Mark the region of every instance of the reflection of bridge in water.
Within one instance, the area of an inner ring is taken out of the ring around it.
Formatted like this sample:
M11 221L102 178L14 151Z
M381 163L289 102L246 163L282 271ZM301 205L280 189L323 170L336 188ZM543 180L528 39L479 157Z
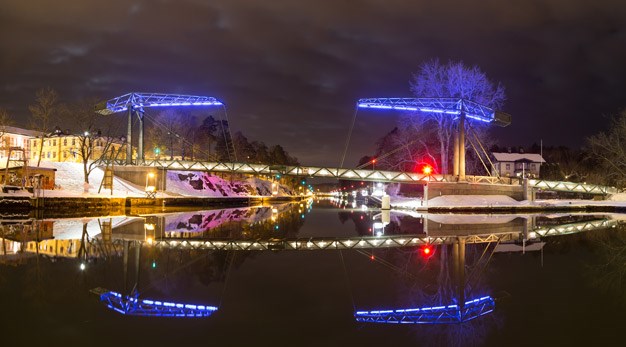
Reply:
M133 239L131 241L142 242L154 248L168 248L198 250L254 251L274 251L285 250L298 251L367 249L407 247L450 244L461 238L468 244L499 242L537 241L543 237L565 235L580 232L613 228L620 224L619 220L612 219L608 217L579 222L542 226L533 225L531 219L529 225L520 226L518 222L506 223L511 231L486 232L474 231L470 233L463 232L463 224L447 224L453 228L449 228L446 236L446 229L438 227L436 231L427 231L428 234L416 235L399 235L365 236L320 238L282 238L258 240L225 238L221 239L160 239L156 236L148 241ZM117 244L126 240L115 237L111 242ZM98 239L93 239L89 242L102 242ZM500 225L499 230L507 227Z

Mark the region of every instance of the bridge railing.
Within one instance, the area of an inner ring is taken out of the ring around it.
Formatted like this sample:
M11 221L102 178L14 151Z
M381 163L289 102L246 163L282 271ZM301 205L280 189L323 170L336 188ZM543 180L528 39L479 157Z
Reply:
M457 182L456 176L450 175L428 175L420 173L382 170L376 170L303 166L276 166L264 164L233 163L183 160L166 160L155 159L142 161L139 165L173 170L192 171L230 172L252 174L264 174L268 175L277 174L305 177L315 177L367 181L426 184L428 182ZM529 179L529 183L533 188L546 190L604 195L618 193L618 188L591 184L569 182ZM472 176L468 175L465 180L470 183L502 184L507 185L522 185L522 178L515 177ZM101 165L117 165L122 166L129 165L124 160L103 158L97 161Z

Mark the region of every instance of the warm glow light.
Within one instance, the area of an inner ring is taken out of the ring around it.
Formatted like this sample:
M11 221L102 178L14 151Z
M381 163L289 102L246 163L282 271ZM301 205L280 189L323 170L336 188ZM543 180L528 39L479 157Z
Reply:
M432 167L428 165L425 165L422 170L423 174L428 175L430 175L432 172Z

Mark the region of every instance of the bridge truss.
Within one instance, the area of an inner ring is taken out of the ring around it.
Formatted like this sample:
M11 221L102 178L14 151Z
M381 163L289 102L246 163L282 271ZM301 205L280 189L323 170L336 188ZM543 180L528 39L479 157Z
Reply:
M216 312L218 308L214 306L176 303L155 300L139 299L138 295L123 295L119 293L100 288L96 288L91 291L99 296L101 301L105 303L107 307L115 311L124 315L142 316L149 317L183 317L190 318L207 317Z
M136 163L140 164L145 160L144 151L144 141L143 137L144 129L144 116L145 112L144 108L161 107L188 106L194 107L207 106L220 106L225 108L224 103L214 97L172 94L150 93L141 93L133 92L109 100L101 103L95 106L95 112L104 115L109 115L121 112L127 112L128 116L127 134L126 139L127 147L125 160L127 164L132 164L132 121L133 117L137 117L139 124L137 146L137 154ZM232 147L232 139L226 138L227 143L230 143ZM230 131L226 135L230 138ZM228 147L229 152L232 149ZM233 155L235 151L232 148Z
M190 171L206 171L251 174L270 175L277 174L302 177L331 178L350 180L398 183L409 183L426 184L430 182L457 182L457 178L452 175L428 175L420 173L379 170L355 169L324 167L290 166L274 166L263 164L232 163L197 161L169 160L145 160L144 166L173 170ZM618 193L617 188L598 185L556 181L529 179L529 184L536 189L603 195ZM496 177L488 176L466 176L466 181L470 183L503 184L520 184L521 180L517 178ZM118 160L106 158L101 158L98 162L102 165L132 165L123 160Z
M427 307L406 309L386 310L358 311L354 314L356 321L371 323L404 324L445 324L466 322L491 312L495 309L495 301L490 295L465 302L462 306L455 304L444 306Z
M367 236L336 238L283 238L260 240L214 239L161 239L147 242L146 245L157 248L187 250L213 250L236 251L274 251L285 250L300 251L333 250L368 249L408 247L418 247L424 245L435 245L452 244L462 237L467 244L515 242L521 240L521 230L512 232L479 234L442 236L414 235L397 235ZM608 218L589 221L542 227L535 227L528 231L527 239L531 241L544 237L564 235L580 232L613 228L619 224L618 220ZM123 243L130 240L116 239L108 242L120 249ZM102 239L91 239L91 243L103 243ZM135 240L135 242L144 242Z

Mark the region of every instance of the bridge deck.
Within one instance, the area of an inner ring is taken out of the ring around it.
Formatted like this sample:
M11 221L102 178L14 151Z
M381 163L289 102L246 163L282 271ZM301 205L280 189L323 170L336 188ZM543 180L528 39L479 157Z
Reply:
M236 173L272 175L277 174L302 177L329 178L364 181L425 184L429 182L457 182L456 177L451 175L427 175L418 173L393 171L304 166L280 166L261 164L233 163L175 160L145 160L141 166L154 167L172 170L195 171L228 172ZM616 188L598 185L556 181L529 179L529 183L532 187L537 189L601 195L611 194L619 192ZM522 182L519 178L515 178L484 176L469 176L465 179L470 183L518 185ZM122 160L103 159L99 161L103 165L116 165L123 166L128 165Z

